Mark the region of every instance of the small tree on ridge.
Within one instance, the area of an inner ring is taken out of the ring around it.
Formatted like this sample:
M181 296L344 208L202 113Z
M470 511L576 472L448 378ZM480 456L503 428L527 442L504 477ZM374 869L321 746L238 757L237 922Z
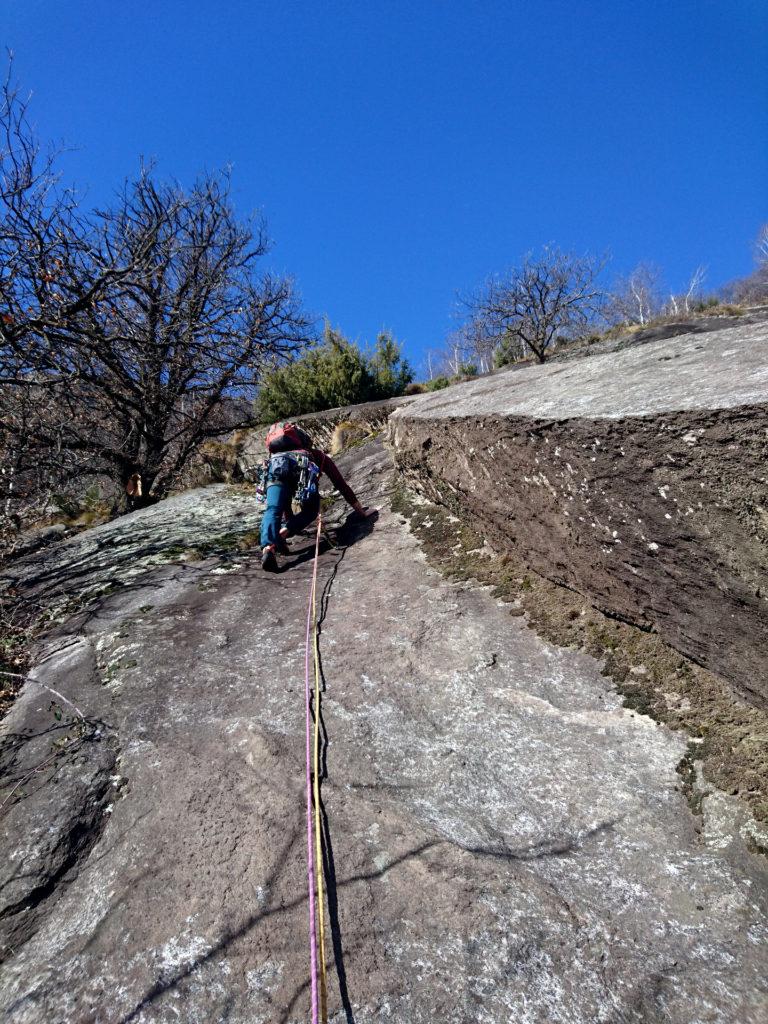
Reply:
M530 351L540 363L544 362L556 340L562 337L571 337L583 331L602 307L603 293L598 280L605 261L589 255L581 256L564 252L554 247L545 247L539 255L528 254L520 265L501 277L492 278L470 303L474 317L487 335L499 337L500 362L512 361L505 357L508 351L511 358L516 348Z

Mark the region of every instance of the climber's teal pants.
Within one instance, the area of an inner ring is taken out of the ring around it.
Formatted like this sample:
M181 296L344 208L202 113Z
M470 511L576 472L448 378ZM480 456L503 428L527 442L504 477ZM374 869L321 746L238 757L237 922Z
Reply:
M302 530L318 516L320 508L320 496L317 492L296 515L291 515L291 503L294 489L288 484L276 482L268 484L266 494L266 506L261 527L261 547L277 543L284 516L286 516L286 525L289 537Z

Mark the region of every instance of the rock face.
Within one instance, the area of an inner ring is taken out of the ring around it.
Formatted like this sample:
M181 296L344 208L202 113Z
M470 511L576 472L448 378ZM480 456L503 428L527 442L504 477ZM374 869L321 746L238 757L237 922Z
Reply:
M27 531L21 535L14 545L13 550L14 558L30 553L64 538L67 532L67 527L63 524L59 523Z
M665 641L700 664L726 677L746 699L764 707L768 698L768 326L764 322L715 332L677 337L590 358L519 368L420 398L392 414L390 429L399 465L424 492L444 502L458 502L497 549L514 548L536 572L583 593L603 611L660 634Z
M627 710L589 656L547 645L482 589L447 582L427 566L413 537L389 507L391 457L377 442L341 456L339 463L365 501L380 506L378 522L339 527L339 545L321 554L324 775L322 788L329 909L330 1021L343 1022L590 1024L597 1022L761 1024L768 1013L766 861L745 852L736 805L718 793L706 798L700 830L680 792L676 770L686 740ZM137 566L151 522L158 544L195 546L193 508L219 509L208 530L222 530L251 508L249 496L218 488L174 499L98 530L99 551L108 552L111 529L120 558L111 571L113 591L60 624L40 648L33 677L79 707L90 723L46 766L53 738L74 730L50 714L50 692L28 682L2 727L6 790L40 766L1 811L4 951L0 1012L6 1024L244 1024L306 1021L309 996L304 816L303 631L312 565L310 538L297 538L283 574L264 575L254 553L229 549L192 561ZM108 570L93 563L88 534L66 544L69 587L78 571L91 593ZM42 554L15 577L17 590L33 593L47 569ZM135 559L126 523L134 521Z
M53 610L76 607L115 588L123 588L155 567L185 556L231 548L241 536L254 532L260 525L262 512L251 493L215 485L208 488L188 492L168 501L147 507L86 531L50 548L0 566L0 592L12 588L25 600L42 600Z

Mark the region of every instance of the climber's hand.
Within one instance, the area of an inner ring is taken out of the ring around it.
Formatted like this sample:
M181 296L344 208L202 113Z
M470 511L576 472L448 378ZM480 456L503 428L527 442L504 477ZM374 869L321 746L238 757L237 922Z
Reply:
M353 508L356 514L362 518L367 518L375 514L377 510L374 508L367 506L363 506L358 502Z

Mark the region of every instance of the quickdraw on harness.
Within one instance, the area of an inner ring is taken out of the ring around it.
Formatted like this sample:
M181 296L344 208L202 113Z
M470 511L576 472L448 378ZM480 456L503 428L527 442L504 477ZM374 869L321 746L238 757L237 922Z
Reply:
M320 469L307 455L300 453L295 456L299 471L297 486L294 500L302 507L315 497L318 492Z
M266 446L271 456L262 462L256 469L256 496L264 501L269 483L277 482L289 485L292 489L294 511L299 511L318 494L319 477L322 470L309 456L307 452L312 446L312 440L303 429L291 423L275 423L269 429L266 436Z
M267 480L269 469L269 459L265 459L256 466L250 468L256 487L256 496L259 501L266 501L266 496Z

